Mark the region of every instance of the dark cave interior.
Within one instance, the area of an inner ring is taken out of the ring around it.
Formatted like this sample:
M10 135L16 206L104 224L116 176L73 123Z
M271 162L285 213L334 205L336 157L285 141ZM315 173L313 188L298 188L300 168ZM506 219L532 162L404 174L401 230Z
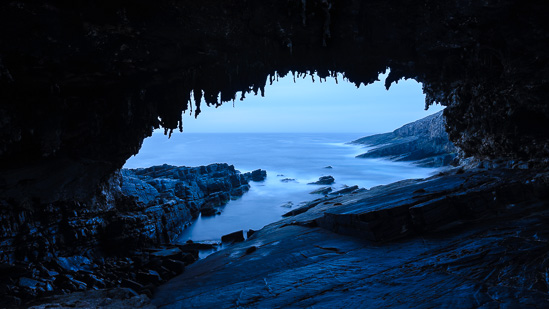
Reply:
M374 0L194 1L181 0L137 1L35 1L16 0L0 3L0 81L0 197L2 216L2 262L45 258L48 254L30 257L34 251L68 250L69 237L57 237L67 227L57 227L50 236L35 236L35 232L65 219L70 211L87 212L114 211L127 201L116 192L116 173L130 156L137 153L144 139L156 128L164 128L168 134L183 127L181 112L193 110L198 116L201 104L216 105L235 100L236 93L261 92L272 77L314 72L321 78L341 73L352 83L366 85L375 81L380 73L390 69L385 87L402 78L410 78L422 83L427 106L437 102L447 107L444 113L450 138L467 156L483 160L525 161L531 169L543 171L549 162L549 22L549 5L544 1L485 0L406 0L390 1ZM75 248L95 246L101 241L93 238L78 240ZM27 242L30 249L18 249L16 243Z

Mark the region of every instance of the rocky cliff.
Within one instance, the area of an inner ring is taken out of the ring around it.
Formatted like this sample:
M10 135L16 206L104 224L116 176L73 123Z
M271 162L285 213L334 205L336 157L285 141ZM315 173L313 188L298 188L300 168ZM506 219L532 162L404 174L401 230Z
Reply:
M372 148L366 153L356 156L359 158L387 158L398 161L415 161L414 163L421 166L430 167L437 167L446 166L452 163L456 157L459 150L449 139L445 127L445 122L442 111L403 126L397 129L392 132L364 137L356 140L351 143L364 145Z
M224 205L231 199L240 197L249 189L248 180L252 173L243 174L226 164L213 164L208 166L190 168L165 165L133 170L124 169L113 177L103 192L98 194L102 199L93 204L53 203L39 210L26 209L15 204L4 201L0 223L0 265L2 272L0 279L0 291L12 298L0 298L0 307L16 303L18 298L28 299L33 296L43 296L63 292L119 286L122 279L134 280L139 284L130 287L134 288L158 281L152 280L156 275L143 276L137 273L153 269L160 278L166 279L175 274L149 264L148 254L134 252L171 243L188 223L200 213L216 214L216 207ZM190 257L177 252L169 255L170 259L179 258L189 264ZM177 263L171 265L177 269Z

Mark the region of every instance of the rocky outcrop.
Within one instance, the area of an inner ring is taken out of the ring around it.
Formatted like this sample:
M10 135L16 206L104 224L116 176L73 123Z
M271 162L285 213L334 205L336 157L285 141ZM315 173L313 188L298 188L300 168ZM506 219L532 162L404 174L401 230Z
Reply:
M336 197L321 198L287 214L287 218L267 226L256 232L246 241L214 254L188 267L184 274L161 286L153 298L153 304L162 307L175 307L190 303L198 307L305 307L348 308L369 307L382 308L403 307L424 308L439 307L549 307L545 270L548 266L549 234L547 230L549 179L547 171L541 173L518 169L473 168L469 170L455 169L427 179L403 181L362 191L358 190Z
M334 183L335 181L334 177L329 175L327 176L321 176L317 181L309 183L307 184L314 185L330 185Z
M130 170L126 169L121 172L123 177L122 186L122 193L137 198L137 203L150 207L170 205L170 212L176 212L176 221L170 223L179 226L184 225L201 211L203 215L216 215L215 207L222 206L230 200L241 196L249 190L248 179L259 181L262 172L254 172L242 174L227 164L210 164L212 165L191 168L166 165Z
M143 169L123 170L110 181L94 204L88 205L65 203L38 205L26 209L2 200L0 251L0 265L2 272L0 279L0 292L11 297L0 300L0 306L15 305L24 300L63 292L102 288L123 285L137 291L150 294L151 284L156 285L183 271L184 266L194 261L199 253L185 247L157 247L171 242L201 209L223 205L232 198L237 198L247 191L249 186L244 176L228 164L213 164L208 166L194 167L157 166Z
M452 163L458 154L458 149L449 139L445 127L445 121L442 112L439 112L403 126L397 129L392 132L365 137L356 140L351 143L356 144L361 144L372 148L366 153L356 156L359 158L387 158L397 161L415 161L414 163L421 166L430 167L437 167L446 166Z
M259 169L249 172L243 174L244 179L246 179L246 181L251 181L258 182L263 181L265 180L267 176L267 172L266 171L261 169Z

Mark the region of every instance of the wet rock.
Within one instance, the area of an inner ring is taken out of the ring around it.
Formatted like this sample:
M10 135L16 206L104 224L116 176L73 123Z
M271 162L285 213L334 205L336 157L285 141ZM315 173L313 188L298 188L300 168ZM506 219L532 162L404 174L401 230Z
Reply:
M242 230L241 230L222 236L221 239L223 243L241 242L244 241L244 235Z
M180 274L184 272L186 264L184 262L177 260L170 259L166 259L162 261L162 266L172 271L176 274Z
M203 217L204 216L215 216L217 214L217 210L215 208L211 207L204 207L206 208L202 208L200 211Z
M115 288L113 289L107 289L73 293L66 295L62 295L54 296L44 299L37 304L32 304L29 308L37 309L56 308L103 308L122 309L127 308L152 309L157 308L150 304L150 300L145 294L137 295L133 289L129 288Z
M186 243L177 247L181 249L182 250L208 250L216 248L219 244L217 243L194 242L190 240Z
M285 203L281 205L280 206L280 207L287 208L292 208L294 204L292 204L294 203L290 201Z
M191 265L181 277L177 277L158 290L152 303L159 306L176 306L191 302L196 305L220 306L234 298L236 292L240 306L271 307L361 307L365 303L379 307L399 307L404 301L407 307L454 307L459 294L459 306L490 308L509 307L548 306L545 268L549 267L547 256L549 245L547 195L537 190L543 187L547 190L549 185L544 176L516 169L501 171L471 170L451 171L442 176L418 180L407 180L345 195L323 198L307 205L306 210L264 227L253 239L226 248L224 252L207 258L199 265ZM204 279L214 277L210 285L198 286ZM362 238L383 243L377 245L365 242ZM242 287L255 292L238 294ZM177 300L173 296L173 290L182 291ZM253 254L264 250L269 254ZM213 271L204 273L205 266Z
M92 271L92 261L88 258L81 256L72 256L70 257L58 257L56 260L57 265L62 269L66 271L70 271L74 272L81 271Z
M335 181L335 179L331 176L321 176L318 181L309 183L309 184L316 185L330 185L334 183Z
M292 182L297 182L296 179L292 178L283 178L285 179L281 179L280 181L285 183Z
M256 251L257 249L257 247L256 246L252 246L245 250L246 255L248 255Z
M251 172L245 173L242 175L249 181L259 182L265 180L267 176L267 172L264 170L258 169Z
M129 288L133 290L138 292L143 290L144 288L145 287L141 284L135 281L128 279L123 279L121 282L121 286L124 287Z
M155 257L166 258L177 258L182 256L182 251L178 248L170 248L172 249L167 249L151 253L150 255Z
M332 192L328 194L331 195L342 195L346 194L351 193L359 189L360 188L356 185L354 186L348 187Z
M162 277L160 275L157 271L152 270L148 270L146 271L141 271L136 274L137 281L138 281L143 284L150 284L148 283L154 284L158 284L163 281Z
M19 278L18 285L21 287L34 290L38 288L42 288L45 287L45 283L32 279L24 277L20 277L22 278Z
M249 229L247 232L247 236L248 240L252 235L254 235L256 231L252 229Z
M332 188L330 187L324 187L320 188L310 192L310 194L321 194L325 195L331 192L332 190Z

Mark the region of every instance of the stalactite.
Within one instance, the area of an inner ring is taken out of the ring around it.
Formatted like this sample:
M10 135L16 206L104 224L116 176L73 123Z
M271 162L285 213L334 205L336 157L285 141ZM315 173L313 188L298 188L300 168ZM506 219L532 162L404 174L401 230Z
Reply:
M301 0L302 8L301 14L302 18L302 22L303 26L306 26L306 0Z
M323 35L322 42L323 47L327 47L327 40L331 38L330 26L331 24L331 15L330 11L332 7L332 5L330 1L326 0L322 0L321 5L322 5L322 9L324 13Z

